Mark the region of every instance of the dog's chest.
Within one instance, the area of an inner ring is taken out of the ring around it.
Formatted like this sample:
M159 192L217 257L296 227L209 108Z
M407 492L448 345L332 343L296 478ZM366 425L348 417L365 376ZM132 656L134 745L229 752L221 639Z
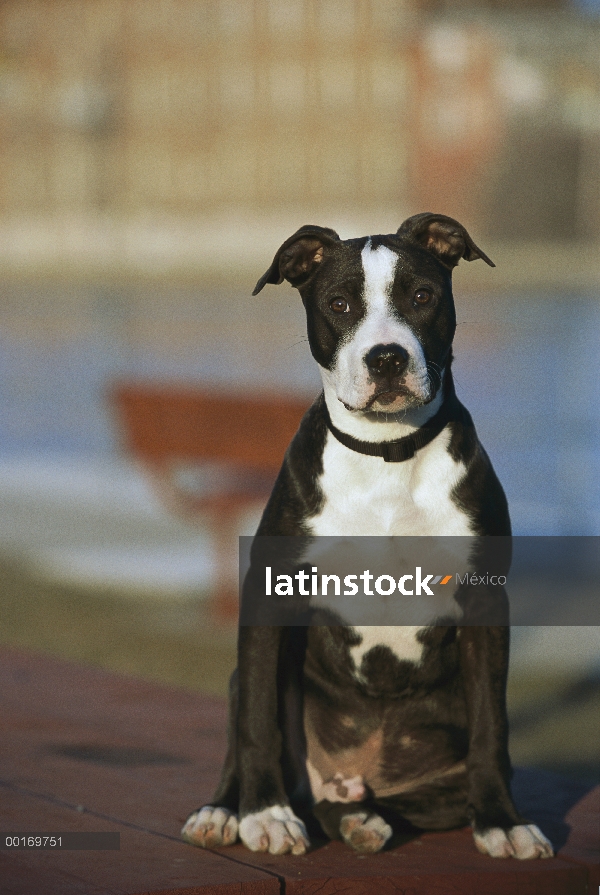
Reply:
M314 536L465 536L474 534L469 517L452 498L452 491L465 475L465 466L451 457L447 449L451 433L447 429L410 460L399 463L387 463L380 458L362 455L345 447L328 433L323 455L323 472L318 481L322 496L321 510L306 522Z

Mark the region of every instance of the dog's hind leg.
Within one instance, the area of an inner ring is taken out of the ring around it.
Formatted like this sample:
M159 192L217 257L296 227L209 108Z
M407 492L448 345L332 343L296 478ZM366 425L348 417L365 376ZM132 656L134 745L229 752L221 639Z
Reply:
M239 802L239 784L236 765L235 746L235 727L238 705L237 668L231 676L229 687L228 746L220 780L211 803L196 810L189 816L181 832L182 837L191 844L203 847L216 847L234 844L237 840L239 827L237 814Z

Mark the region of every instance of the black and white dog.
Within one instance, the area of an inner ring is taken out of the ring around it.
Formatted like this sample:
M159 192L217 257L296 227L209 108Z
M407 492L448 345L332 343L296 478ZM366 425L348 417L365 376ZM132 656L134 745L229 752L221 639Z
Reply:
M509 642L507 626L455 626L383 627L312 627L251 626L239 628L238 668L231 681L228 754L213 803L192 813L181 832L187 841L205 848L231 844L238 838L252 851L303 854L309 846L307 827L316 818L329 838L340 838L359 852L378 852L396 831L441 830L471 824L478 851L497 857L551 857L553 848L537 827L522 820L511 798L505 698ZM257 534L262 535L478 536L511 534L506 498L468 415L455 396L450 366L456 321L450 275L460 259L490 261L456 220L430 213L412 216L392 235L343 240L331 229L307 225L284 242L254 292L287 279L299 291L307 314L309 344L322 376L324 391L308 411L289 448ZM475 586L470 601L486 600L486 585Z

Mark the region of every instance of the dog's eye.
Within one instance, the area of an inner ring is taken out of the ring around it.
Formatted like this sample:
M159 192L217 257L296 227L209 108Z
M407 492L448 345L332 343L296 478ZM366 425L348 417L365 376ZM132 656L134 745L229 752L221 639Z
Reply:
M344 298L336 297L330 303L330 307L333 312L337 314L341 314L346 313L350 310L348 302Z
M430 302L432 298L432 294L429 290L425 289L419 289L414 296L414 300L417 304L422 306L426 305Z

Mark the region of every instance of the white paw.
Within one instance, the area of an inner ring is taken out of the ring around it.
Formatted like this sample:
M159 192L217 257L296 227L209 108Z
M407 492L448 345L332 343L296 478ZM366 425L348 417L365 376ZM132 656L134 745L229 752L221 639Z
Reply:
M237 816L225 808L219 807L206 806L192 813L181 830L182 838L194 845L206 848L231 845L236 842L238 834L238 823Z
M241 840L251 851L260 852L268 852L274 855L288 854L301 855L305 853L310 844L304 824L293 812L289 806L282 806L276 805L246 816L240 821L239 832Z
M475 846L483 854L499 858L513 857L520 859L547 858L553 857L553 847L536 825L517 825L506 831L499 828L492 828L483 833L474 833Z
M360 853L375 853L380 851L393 833L392 828L377 814L369 815L364 811L343 816L340 825L340 832L345 843L349 845L356 851Z

